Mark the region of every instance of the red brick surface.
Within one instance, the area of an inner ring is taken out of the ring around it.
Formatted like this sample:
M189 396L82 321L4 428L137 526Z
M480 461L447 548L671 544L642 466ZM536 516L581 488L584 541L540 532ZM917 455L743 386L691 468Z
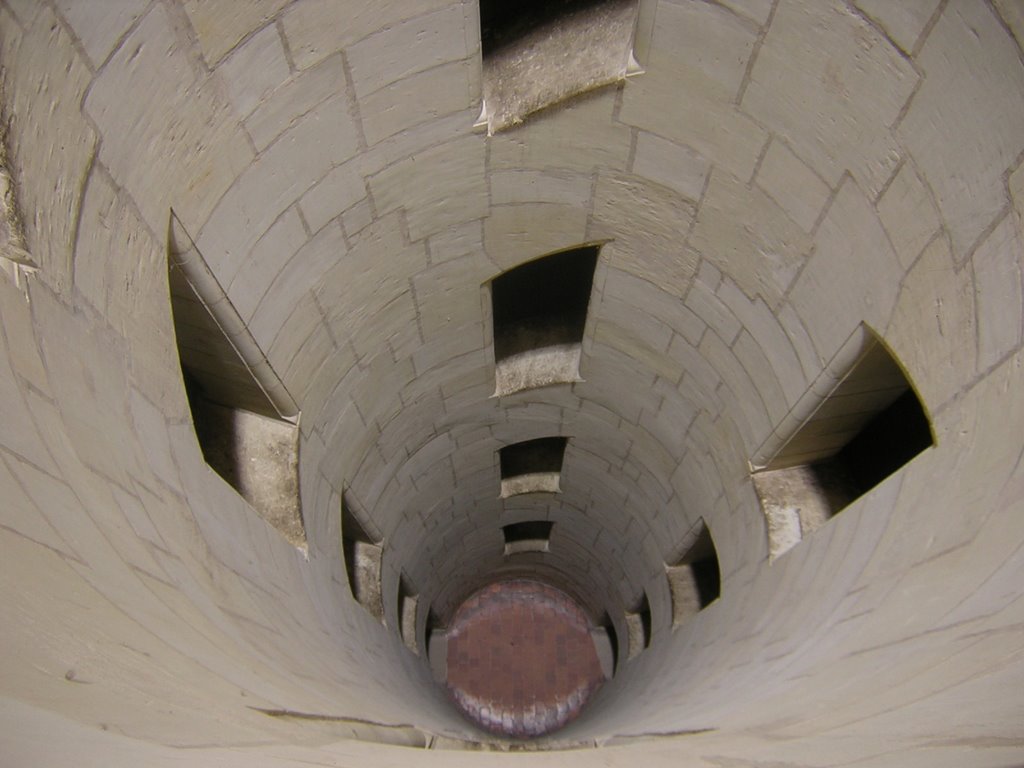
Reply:
M551 732L572 720L604 680L585 614L571 598L551 586L528 580L499 581L475 593L460 606L449 627L447 664L449 693L461 711L478 726L495 733L516 738L531 738Z

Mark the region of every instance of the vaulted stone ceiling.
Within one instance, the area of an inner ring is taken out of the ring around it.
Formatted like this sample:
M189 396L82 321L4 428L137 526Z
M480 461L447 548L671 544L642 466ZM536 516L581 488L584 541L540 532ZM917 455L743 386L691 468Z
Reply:
M1019 765L1024 758L1022 645L1024 553L1022 214L1024 210L1024 12L1015 0L802 0L640 1L643 74L551 109L494 137L480 131L481 59L477 3L446 0L108 0L2 0L0 26L7 160L25 239L3 250L0 463L1 748L14 765L81 764L315 765L479 761L479 755L443 750L483 738L455 716L426 666L399 638L397 595L402 574L440 615L506 565L501 526L534 519L554 521L550 552L528 566L619 623L646 593L653 621L650 648L627 662L559 743L602 749L487 757L555 763L742 765ZM172 210L300 409L299 481L308 552L291 546L206 465L193 430L177 353L166 278ZM766 520L749 475L756 456L790 436L806 402L869 328L898 359L931 419L936 444L781 557L770 559ZM496 398L490 280L544 253L600 243L577 381ZM664 568L702 519L713 537L721 572L721 599L676 628ZM556 434L568 437L558 493L500 498L499 448ZM340 549L342 503L381 543L384 626L352 598Z

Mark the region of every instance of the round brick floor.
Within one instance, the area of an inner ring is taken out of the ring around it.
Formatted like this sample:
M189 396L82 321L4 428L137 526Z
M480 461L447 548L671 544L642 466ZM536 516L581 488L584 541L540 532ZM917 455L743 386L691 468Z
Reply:
M513 738L532 738L554 731L574 719L604 679L585 614L573 600L564 593L545 584L528 580L507 580L494 583L470 596L457 610L448 630L447 688L456 705L471 721L488 731Z

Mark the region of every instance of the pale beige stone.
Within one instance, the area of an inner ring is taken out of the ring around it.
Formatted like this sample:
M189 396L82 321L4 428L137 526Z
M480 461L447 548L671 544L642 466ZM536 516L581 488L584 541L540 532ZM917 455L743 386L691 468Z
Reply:
M878 211L902 265L908 268L938 231L941 223L934 199L911 163L906 163L901 168L878 202Z
M207 94L189 57L187 42L181 39L168 12L159 4L148 13L94 81L85 100L85 111L105 136L99 155L117 183L126 188L140 209L144 221L156 232L166 231L170 208L174 208L185 225L197 231L237 174L251 161L253 154L230 108ZM151 141L167 141L168 151L156 153L149 151L150 143L136 141L136 136L149 136ZM162 77L155 82L150 73L160 71Z
M578 245L586 241L586 211L580 207L552 204L520 204L516 205L494 206L484 223L484 247L487 255L498 268L494 271L504 271L525 262L546 254Z
M978 339L978 354L977 363L979 371L985 371L1020 344L1024 314L1024 298L1021 278L1024 248L1012 217L1007 214L979 246L972 259L975 289L977 295Z
M790 302L813 336L817 350L826 360L831 357L862 321L875 329L884 328L894 305L903 272L878 217L862 191L853 182L843 184L817 232L814 252L790 293Z
M911 53L926 25L938 7L941 0L904 0L900 2L888 2L884 0L856 0L856 6L876 21L895 43L905 52Z
M913 91L918 78L913 68L881 34L843 5L812 0L781 0L752 70L742 103L744 110L781 136L830 186L835 186L844 172L849 171L870 194L878 192L900 159L899 146L887 127L894 123Z
M955 266L946 239L935 239L904 279L892 321L886 332L886 341L902 364L926 408L933 410L955 395L970 377L969 371L973 371L976 353L976 335L974 286L970 269Z
M261 27L283 8L289 4L291 0L255 0L243 3L212 3L205 0L184 0L184 6L208 64L215 65L241 41L253 31Z
M16 195L27 245L33 261L43 269L43 279L59 290L68 289L71 280L75 225L81 205L83 187L96 142L95 132L80 112L79 105L90 83L91 75L85 61L73 46L67 32L47 7L37 13L23 36L14 44L0 36L0 59L6 71L4 79L5 114L12 122L14 133L8 143L10 171L17 186ZM47 136L47 141L30 141L28 137Z
M773 140L769 145L754 181L806 232L810 233L830 194L830 188L781 141Z
M470 110L477 97L470 89L470 63L466 61L457 61L403 78L360 99L360 112L367 142L372 145L397 133L427 121L462 110Z
M951 236L955 258L961 262L1006 202L1003 176L1024 148L1024 90L1007 85L1024 77L1020 51L985 4L955 1L948 6L931 33L917 60L927 76L898 131L936 197L939 209Z
M782 209L760 189L750 187L726 173L714 170L700 208L689 244L723 272L737 274L740 286L749 297L760 296L771 305L783 295L810 251L811 241L805 232L786 216Z
M238 115L244 118L263 102L270 93L289 78L290 72L281 38L276 25L269 24L234 50L216 69L217 76L224 82L230 100Z
M56 5L61 15L68 23L81 43L94 69L99 68L111 54L117 42L124 34L135 20L143 13L148 3L144 0L123 0L119 2L106 2L85 4L71 0L57 0Z
M588 238L592 240L615 237L605 248L608 256L618 268L657 283L676 296L682 296L696 269L696 257L684 248L682 235L689 227L693 214L692 203L658 185L646 184L636 177L618 174L602 174L598 179L595 192L592 223L588 231Z

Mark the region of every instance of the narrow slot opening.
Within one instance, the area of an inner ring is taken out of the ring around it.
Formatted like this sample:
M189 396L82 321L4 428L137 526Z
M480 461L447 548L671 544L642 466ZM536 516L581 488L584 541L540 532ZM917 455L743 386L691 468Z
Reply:
M297 409L196 248L173 214L168 252L168 280L177 351L197 441L207 465L226 481L258 514L297 547L306 549L306 538L301 512L298 482L299 433ZM263 362L260 379L246 360L255 358ZM248 350L249 358L244 357L242 350ZM225 329L234 328L233 337Z
M909 379L884 343L868 332L865 344L855 362L793 435L781 447L763 469L753 473L753 481L768 521L770 556L777 557L934 444L930 420Z
M576 247L525 263L494 278L491 284L497 395L506 395L517 391L558 383L571 383L579 379L580 354L599 246Z
M652 619L650 605L645 591L636 607L625 615L629 637L629 659L633 658L650 646L652 630Z
M501 497L506 498L515 495L534 492L560 492L560 474L568 438L563 437L546 437L522 442L503 447L499 453L501 477Z
M498 0L479 0L483 61L484 116L490 135L520 123L531 114L581 93L620 81L630 72L634 31L638 5L637 0L526 0L517 4Z
M553 524L549 521L528 521L506 525L502 527L504 538L504 555L509 555L526 552L549 552L549 542Z
M384 622L381 585L382 545L372 539L343 498L341 508L341 526L343 555L351 596L379 621Z
M418 597L414 589L410 585L406 576L402 574L399 579L399 587L397 603L399 628L400 634L407 648L415 654L419 656L419 646L417 642L416 629Z
M684 554L673 562L665 564L672 602L674 628L720 597L720 571L716 548L706 525L702 518L688 535Z

